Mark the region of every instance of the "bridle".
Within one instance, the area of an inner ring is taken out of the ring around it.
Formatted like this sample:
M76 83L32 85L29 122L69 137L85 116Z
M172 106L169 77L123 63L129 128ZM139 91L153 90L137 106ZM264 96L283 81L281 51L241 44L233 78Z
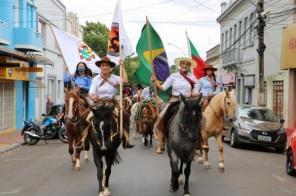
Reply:
M228 119L229 117L229 113L227 107L226 99L229 98L227 94L226 95L224 98L224 110L222 110L223 114L223 119ZM216 117L216 118L220 118L220 116L216 113L218 112L215 112L212 106L211 102L210 101L209 105L212 111Z

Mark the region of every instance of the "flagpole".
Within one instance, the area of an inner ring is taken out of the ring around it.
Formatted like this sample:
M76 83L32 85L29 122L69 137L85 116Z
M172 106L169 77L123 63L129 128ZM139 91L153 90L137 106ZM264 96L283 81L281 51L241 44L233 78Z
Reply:
M119 65L120 73L120 85L119 89L120 93L120 138L124 137L123 136L123 67L121 66L124 66L123 61L122 63L123 65ZM122 47L120 41L120 37L119 39L119 62L121 62L123 58L121 57L123 56L122 53Z
M185 32L187 44L188 51L188 55L191 59L192 57L190 46L189 37L187 31L187 29ZM193 73L193 68L191 68L191 73Z
M150 25L147 15L146 17L146 24L148 36L147 35L148 39L148 47L150 52L148 53L150 54L149 57L151 59L149 59L151 63L152 73L154 76L155 74L155 72L153 64L151 44L151 37L149 27L150 29ZM155 95L156 105L157 106L156 109L157 116L159 116L159 107L158 109L159 104L158 103L157 88L155 83L153 83L153 87Z

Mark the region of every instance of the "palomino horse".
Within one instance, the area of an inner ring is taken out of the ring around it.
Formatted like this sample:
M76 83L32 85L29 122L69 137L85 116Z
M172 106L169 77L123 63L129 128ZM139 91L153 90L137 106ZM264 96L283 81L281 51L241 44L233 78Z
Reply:
M203 148L205 152L204 157L199 157L198 160L199 163L204 163L204 167L208 169L211 168L208 157L208 153L209 149L208 140L209 137L215 137L217 142L218 150L219 167L219 171L223 172L224 170L223 142L222 141L222 132L224 127L224 123L227 122L231 123L234 120L235 116L236 101L235 100L234 93L226 91L222 92L215 96L213 98L205 109L203 113L202 134L203 144Z
M181 95L182 100L178 109L177 113L174 115L169 115L172 107L175 108L176 103L172 103L168 109L166 114L164 117L164 124L166 139L166 143L168 155L170 159L171 172L171 182L170 191L174 192L178 190L179 186L178 178L183 172L183 165L185 162L186 166L184 171L185 175L184 195L189 196L190 195L188 182L191 171L191 163L194 157L199 135L200 135L201 127L202 113L200 103L201 97L197 98L198 99L188 98L188 99Z
M85 120L91 111L88 109L88 105L87 100L83 99L79 94L79 89L77 89L72 91L66 92L65 101L65 106L64 110L65 114L65 124L68 140L69 147L69 151L74 168L76 171L80 170L80 154L83 149L89 151L90 146L88 139L88 131L90 124ZM85 152L85 160L89 161L88 157L87 152Z
M112 165L120 163L120 158L117 150L121 142L120 133L118 129L117 123L119 119L118 117L114 117L113 111L114 111L116 103L110 100L108 101L104 101L97 103L90 107L93 113L93 116L91 120L92 128L90 134L90 139L93 149L93 155L95 164L97 168L97 177L99 185L99 196L104 196L111 195L111 192L109 190L109 178L111 173L111 169ZM105 157L106 164L107 166L105 172L105 180L103 186L103 157Z

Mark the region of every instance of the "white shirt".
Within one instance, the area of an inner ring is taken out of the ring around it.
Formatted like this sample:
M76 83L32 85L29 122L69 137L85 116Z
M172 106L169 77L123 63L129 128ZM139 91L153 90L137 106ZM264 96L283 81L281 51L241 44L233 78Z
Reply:
M150 88L148 87L146 87L142 90L141 94L141 98L145 101L150 101L151 99L150 92Z
M101 79L101 75L97 75L92 81L89 92L90 96L92 93L92 95L94 94L100 98L112 98L116 96L117 92L117 86L119 85L120 81L120 77L113 74L111 74L111 75L108 79L108 81L105 81L102 77ZM101 83L104 82L103 84Z
M191 86L189 82L178 72L177 73L171 74L167 79L162 85L165 91L166 90L171 87L172 87L172 95L174 96L178 96L181 94L183 94L185 96L190 96L191 94L191 92L198 93L198 90L197 85L198 81L194 75L190 73L187 74L187 77L194 81L195 83L193 90L191 90Z

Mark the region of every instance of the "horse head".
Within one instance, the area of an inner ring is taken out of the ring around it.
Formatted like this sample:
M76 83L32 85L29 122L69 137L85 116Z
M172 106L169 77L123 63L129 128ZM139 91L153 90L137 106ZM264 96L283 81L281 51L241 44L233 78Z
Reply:
M180 128L187 136L190 141L194 142L196 141L198 136L197 133L196 129L200 131L202 115L202 109L200 105L201 97L201 96L196 97L198 98L187 98L181 94L181 99L182 101L178 112L182 112L181 117Z
M106 150L112 141L113 135L114 133L118 133L117 130L117 126L115 121L113 117L113 112L117 103L113 100L102 100L91 106L90 107L93 113L93 117L92 124L93 124L92 128L95 136L96 142L99 146L100 146L101 150Z
M65 113L69 121L73 122L77 120L78 120L78 116L80 99L79 96L80 98L79 90L75 89L76 90L66 92L65 101Z
M234 94L233 92L228 92L230 91L226 90L225 91L224 104L223 102L224 107L222 107L222 110L224 115L224 119L231 123L232 122L235 120L235 115L236 103L235 99Z

